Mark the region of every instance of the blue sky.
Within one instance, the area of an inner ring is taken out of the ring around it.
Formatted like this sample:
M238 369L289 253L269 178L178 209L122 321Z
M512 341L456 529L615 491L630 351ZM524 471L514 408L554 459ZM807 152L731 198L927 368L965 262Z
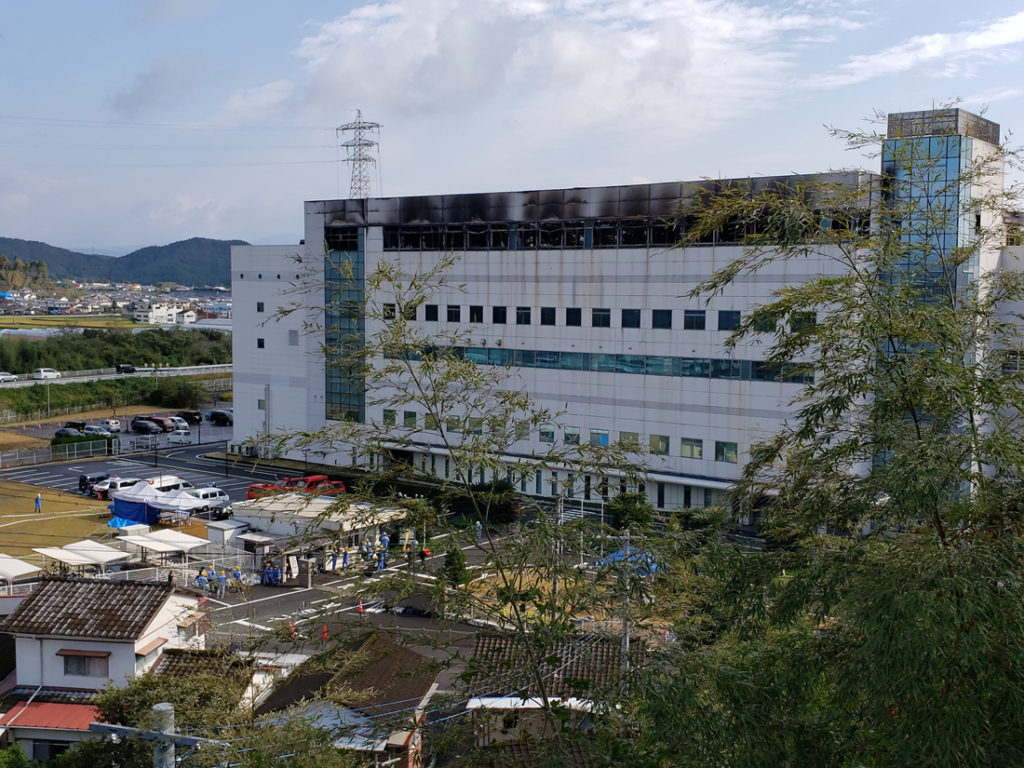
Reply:
M909 111L960 98L969 110L989 106L988 116L1008 130L1024 131L1024 14L1019 3L994 1L969 6L925 0L436 0L351 1L105 0L99 3L53 0L42 3L7 3L0 24L0 234L107 254L197 236L291 243L302 235L302 201L347 195L349 169L339 164L335 127L354 118L356 109L382 125L378 193L392 195L525 189L802 172L857 166L875 169L875 160L845 150L822 126L859 128L874 111Z

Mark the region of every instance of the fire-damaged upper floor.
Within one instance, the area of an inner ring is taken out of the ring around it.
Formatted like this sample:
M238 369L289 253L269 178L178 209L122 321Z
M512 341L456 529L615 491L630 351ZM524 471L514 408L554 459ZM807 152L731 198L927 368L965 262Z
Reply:
M686 224L680 218L681 205L700 195L741 186L754 196L770 189L870 188L878 175L862 171L844 171L827 173L665 183L506 192L313 201L305 203L306 216L322 217L325 241L329 250L348 251L358 248L358 231L365 227L382 227L384 250L522 250L576 248L652 247L676 244Z

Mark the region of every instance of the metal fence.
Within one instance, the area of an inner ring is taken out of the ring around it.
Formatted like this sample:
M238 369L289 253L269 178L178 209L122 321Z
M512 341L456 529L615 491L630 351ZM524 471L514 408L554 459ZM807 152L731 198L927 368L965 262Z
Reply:
M69 443L55 446L42 446L35 448L25 448L7 451L0 451L0 467L7 469L14 467L98 457L96 456L120 455L119 441L113 441L112 451L108 452L106 440L101 439L94 441Z

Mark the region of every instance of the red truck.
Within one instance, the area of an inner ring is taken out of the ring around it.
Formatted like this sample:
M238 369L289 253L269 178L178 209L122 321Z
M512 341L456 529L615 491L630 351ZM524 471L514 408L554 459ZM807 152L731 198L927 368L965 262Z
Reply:
M294 478L284 478L273 483L259 483L250 485L247 494L247 499L253 499L272 494L287 492L299 492L320 495L334 495L343 493L347 490L345 484L341 481L332 481L325 475L320 474Z

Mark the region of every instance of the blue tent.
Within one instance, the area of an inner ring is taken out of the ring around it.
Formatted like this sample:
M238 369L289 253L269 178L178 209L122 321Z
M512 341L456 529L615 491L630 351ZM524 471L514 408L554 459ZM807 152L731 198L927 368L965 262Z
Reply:
M110 509L114 518L122 518L135 523L141 523L151 525L159 521L160 509L152 506L148 503L157 500L162 494L147 483L139 483L121 491L115 492Z
M627 561L633 564L638 575L645 576L650 575L657 571L657 564L652 554L637 547L631 547L627 550L625 547L595 562L595 566L611 565L623 561Z

